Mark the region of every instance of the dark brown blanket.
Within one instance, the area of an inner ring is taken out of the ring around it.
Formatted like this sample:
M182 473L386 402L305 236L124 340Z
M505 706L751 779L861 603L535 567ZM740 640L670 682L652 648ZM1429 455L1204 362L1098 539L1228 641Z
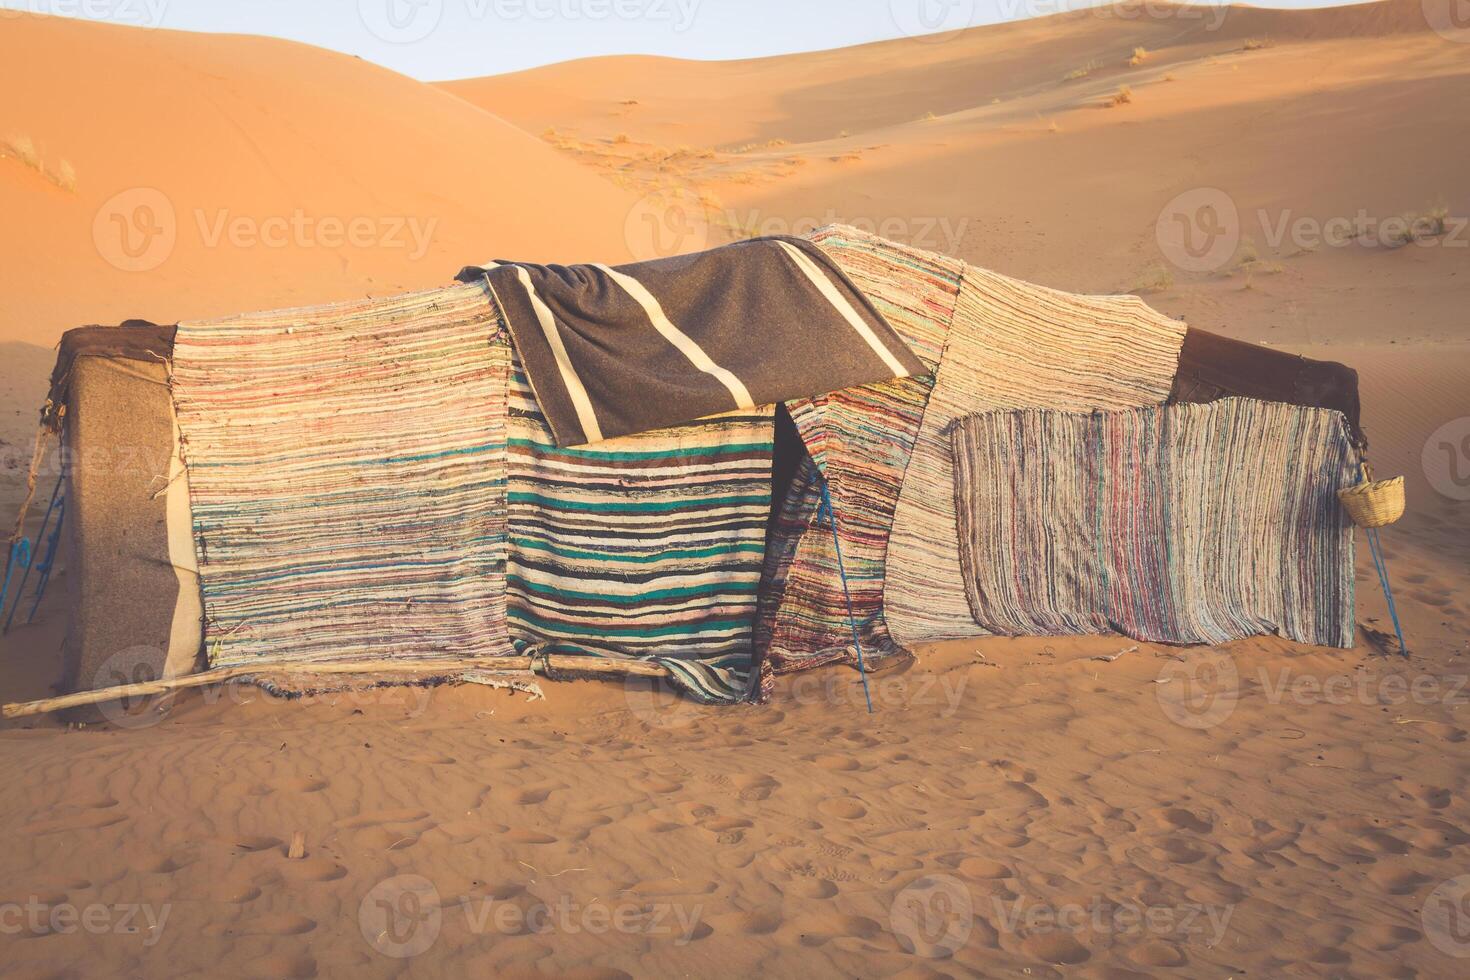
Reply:
M1319 361L1191 328L1187 329L1169 402L1210 402L1224 397L1239 396L1337 410L1345 416L1356 446L1366 448L1366 440L1361 428L1357 371L1337 362Z
M459 281L487 280L506 320L532 388L560 447L578 445L665 427L712 415L925 372L925 368L866 298L815 244L786 236L755 239L689 255L611 267L593 264L569 266L497 262L460 271Z
M133 319L116 326L89 325L68 330L59 342L57 359L51 377L47 404L42 421L54 431L59 431L61 409L67 402L76 359L81 356L101 356L139 360L155 363L166 362L172 357L176 325L161 326L144 320Z

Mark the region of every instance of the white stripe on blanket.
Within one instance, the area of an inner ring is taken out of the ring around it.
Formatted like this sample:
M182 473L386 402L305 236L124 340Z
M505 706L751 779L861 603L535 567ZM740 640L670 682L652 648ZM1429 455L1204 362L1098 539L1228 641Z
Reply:
M644 310L656 330L676 348L699 370L716 378L728 389L738 409L752 409L755 404L744 383L730 371L716 364L698 344L669 320L656 298L636 279L602 264L593 264L622 287Z
M783 251L810 280L822 294L894 373L895 378L908 377L909 373L898 359L884 345L846 299L835 288L828 277L809 258L787 242L777 241Z
M560 373L566 386L585 436L589 443L602 440L602 431L586 389L571 362L567 351L557 329L553 313L538 296L527 272L522 268L516 267L518 281L525 288L542 330L553 352Z

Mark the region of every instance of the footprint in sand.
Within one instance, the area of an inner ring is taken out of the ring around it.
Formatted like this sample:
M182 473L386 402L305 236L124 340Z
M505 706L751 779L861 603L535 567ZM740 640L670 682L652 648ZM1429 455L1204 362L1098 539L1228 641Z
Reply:
M763 801L769 798L781 785L776 779L767 775L755 775L741 774L731 778L740 799L750 801Z
M1163 826L1192 831L1198 833L1212 833L1214 824L1207 819L1203 818L1188 810L1176 807L1155 811L1154 815Z
M1409 782L1402 782L1401 791L1411 799L1431 809L1443 809L1449 805L1452 799L1452 793L1447 789Z
M777 931L784 923L782 916L776 911L769 909L759 909L751 911L731 913L714 917L710 920L719 932L758 936L768 935Z
M830 880L818 877L797 877L790 880L785 889L788 894L801 898L820 900L830 899L838 894L838 886Z
M965 876L978 879L1004 879L1014 877L1014 872L1007 866L999 862L982 857L975 856L966 858L959 863L958 870Z
M1133 962L1143 967L1166 968L1180 967L1187 963L1187 958L1177 946L1163 941L1148 941L1134 947L1128 953L1128 958Z
M150 874L171 874L193 863L188 860L171 855L161 854L153 854L142 859L134 864L134 869L140 872Z
M867 808L859 801L851 797L832 797L820 801L817 805L817 811L827 816L848 820L854 820L859 819L867 815Z
M1409 869L1379 865L1370 870L1366 876L1370 883L1391 895L1405 895L1414 893L1422 886L1434 880Z
M1423 938L1418 930L1402 926L1377 924L1366 928L1357 936L1357 941L1367 948L1377 951L1393 951L1406 944L1416 942Z
M565 787L560 784L551 784L532 787L528 787L518 792L514 798L516 803L520 805L538 805L544 803L550 796L554 792Z
M283 782L279 788L291 794L303 794L319 792L327 788L328 784L326 780L309 777L300 777Z
M1090 952L1072 936L1062 933L1049 933L1031 936L1022 941L1021 948L1024 953L1045 963L1056 965L1073 965L1081 963L1090 958Z
M252 961L245 965L246 976L263 980L309 980L317 976L317 965L314 958L306 954L288 954L282 953L269 955Z
M341 879L347 875L347 870L325 856L314 856L300 860L284 862L284 875L295 880L314 882L325 882Z
M336 821L333 826L344 831L385 824L409 824L427 819L431 815L425 810L409 808L372 811Z
M231 936L280 936L301 935L315 930L318 924L315 920L302 916L285 913L263 915L232 924L215 923L205 927L203 934L210 937Z
M79 808L68 806L56 813L29 823L22 828L22 832L29 836L41 836L56 833L64 833L99 830L128 820L125 814L109 809L116 806L116 800L108 804L91 807Z

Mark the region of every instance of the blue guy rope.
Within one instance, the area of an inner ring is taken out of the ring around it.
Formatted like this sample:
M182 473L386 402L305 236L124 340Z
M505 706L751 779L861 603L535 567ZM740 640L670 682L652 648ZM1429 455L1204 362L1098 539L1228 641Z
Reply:
M3 613L10 586L13 572L15 568L29 569L31 562L30 538L22 537L17 540L13 541L8 552L3 586L0 586L0 613Z
M27 618L27 624L32 622L47 588L60 542L60 536L66 512L66 497L63 493L58 502L56 509L56 519L46 540L46 548L44 556L37 566L38 577L32 605Z
M1365 528L1371 554L1380 585L1384 593L1388 609L1395 631L1401 656L1408 657L1408 653L1390 584L1386 562L1377 528ZM1360 475L1360 484L1370 482L1366 461L1361 464Z
M1366 528L1372 558L1384 593L1399 645L1401 656L1407 657L1408 653L1390 584L1385 560L1377 528Z
M852 603L839 540L837 522L829 491L828 482L824 475L820 477L822 500L818 515L818 520L826 519L829 523L832 533L834 546L847 609L848 617L858 661L868 713L874 713L860 638Z
M12 625L33 566L30 557L29 541L26 547L26 560L23 566L25 570L17 589L16 597L0 633L7 633ZM44 535L60 496L64 474L58 478L37 537L38 543ZM7 587L10 570L10 562L7 566ZM1 613L4 606L0 606Z

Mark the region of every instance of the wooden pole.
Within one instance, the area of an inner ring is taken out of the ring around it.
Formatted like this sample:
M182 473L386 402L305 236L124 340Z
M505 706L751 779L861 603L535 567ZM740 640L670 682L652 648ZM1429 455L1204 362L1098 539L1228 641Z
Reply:
M42 714L131 697L145 697L226 682L243 676L280 675L308 677L322 675L433 673L441 671L457 673L474 670L501 671L530 671L537 661L526 655L462 659L388 660L312 664L240 665L220 668L170 679L122 685L27 702L7 704L0 708L0 717L8 719ZM587 656L551 655L543 659L550 670L575 674L659 677L668 676L668 671L659 665L637 660L620 660Z

